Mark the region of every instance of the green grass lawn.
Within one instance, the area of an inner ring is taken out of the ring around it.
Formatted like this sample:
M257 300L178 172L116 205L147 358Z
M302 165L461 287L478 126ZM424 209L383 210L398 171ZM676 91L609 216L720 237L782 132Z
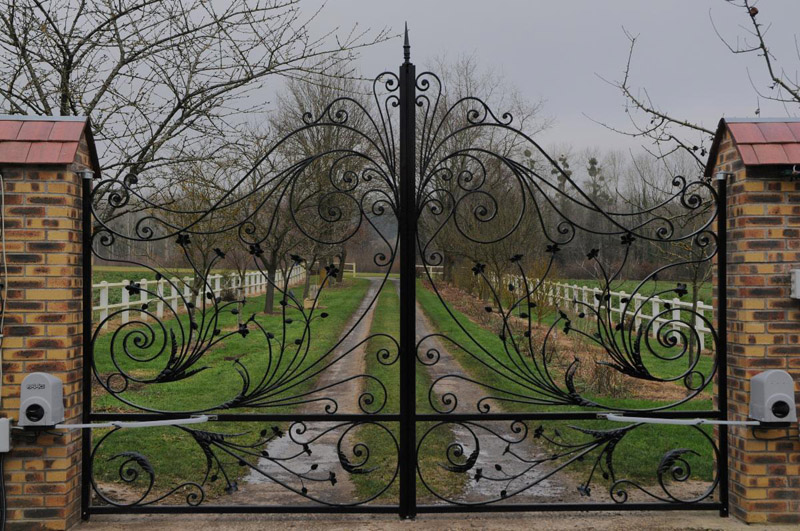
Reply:
M205 369L187 378L170 383L142 384L132 382L121 397L148 408L178 412L189 412L211 409L234 398L242 388L242 379L235 367L235 360L247 368L252 386L263 380L268 383L258 408L247 405L227 412L289 413L295 409L295 397L311 390L317 380L318 360L335 345L351 315L355 312L366 292L368 282L360 279L348 279L323 290L316 317L307 328L298 309L287 309L285 314L263 314L264 296L249 299L241 312L244 321L255 315L246 335L228 333L238 329L237 316L231 312L232 306L215 317L195 315L199 331L219 329L223 339L205 353L194 367ZM112 435L102 446L102 455L93 461L95 477L102 481L119 481L118 469L123 459L107 459L123 452L137 451L147 456L157 473L160 489L187 481L202 482L206 459L200 448L185 431L174 428L151 428L139 430L122 430ZM113 333L99 334L94 347L96 366L102 379L120 368L139 379L153 379L164 367L171 348L171 341L163 342L164 334L157 336L158 340L137 349L134 335L128 341L128 351L133 356L151 361L137 362L124 354L125 331L133 329L131 325ZM235 441L252 442L258 438L260 430L272 428L261 423L219 422L202 426L198 429L224 433L244 433ZM137 411L102 390L93 399L93 412ZM189 331L189 315L182 314L176 319L166 320L163 325L178 337ZM234 479L247 469L238 466L233 457L227 456L222 459ZM116 367L109 354L113 346L120 354ZM94 430L95 441L107 432L103 430ZM211 494L220 492L225 485L220 481L220 487L210 489ZM319 402L319 410L324 413L325 402ZM325 312L328 316L322 320L320 312ZM275 336L267 341L267 332ZM165 350L155 357L163 345Z
M511 371L502 369L500 362L511 363L509 355L504 354L503 343L497 334L480 327L454 308L449 309L461 325L454 321L435 294L418 284L417 297L429 319L439 331L478 354L477 359L449 344L445 345L459 361L469 375L477 380L523 396L536 396L520 378L513 376ZM693 460L692 477L709 479L713 472L713 461L709 446L700 432L691 428L676 426L644 426L628 433L618 445L614 454L618 476L648 482L655 481L658 464L665 452L677 448L686 448L698 451L704 457ZM550 421L541 423L545 433L553 437L553 431L558 429L558 440L565 444L574 444L590 439L587 435L566 427L572 425L595 429L615 429L624 425L601 420L591 421ZM612 408L629 409L640 409L662 406L670 403L623 397L619 398L603 398L602 402ZM500 406L509 411L602 411L576 406L520 405L505 402ZM674 409L711 409L710 396L704 394ZM590 470L595 460L587 458L584 462L571 466L573 470ZM552 377L560 387L564 387L563 375L557 372ZM492 360L486 352L494 354L500 361ZM572 353L559 353L572 360ZM528 423L532 431L539 423ZM557 450L559 446L552 444L552 449ZM587 397L597 400L602 397ZM487 351L480 351L479 345ZM655 360L645 360L647 364Z

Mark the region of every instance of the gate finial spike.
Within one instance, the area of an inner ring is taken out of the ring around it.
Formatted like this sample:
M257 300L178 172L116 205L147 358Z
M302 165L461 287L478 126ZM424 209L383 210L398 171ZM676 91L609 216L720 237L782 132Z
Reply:
M408 26L406 21L405 25L404 40L404 60L409 63L410 60L410 48L408 32Z

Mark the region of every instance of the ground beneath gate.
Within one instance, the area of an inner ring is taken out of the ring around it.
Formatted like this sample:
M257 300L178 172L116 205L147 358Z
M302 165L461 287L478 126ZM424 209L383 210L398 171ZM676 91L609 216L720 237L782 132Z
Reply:
M148 531L156 529L162 531L254 531L276 529L287 530L300 529L304 531L323 530L330 531L373 530L401 531L434 529L440 531L485 529L502 531L538 529L547 530L679 530L749 530L767 528L771 531L796 530L794 526L768 526L746 525L733 518L720 518L716 512L704 511L691 512L660 511L656 512L515 513L455 515L424 515L413 521L402 521L392 515L201 515L137 515L93 516L91 521L77 525L75 531Z

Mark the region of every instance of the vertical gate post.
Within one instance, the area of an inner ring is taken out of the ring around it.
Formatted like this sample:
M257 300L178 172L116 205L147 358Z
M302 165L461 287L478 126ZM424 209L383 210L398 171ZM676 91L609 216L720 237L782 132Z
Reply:
M92 263L92 207L91 203L92 191L92 182L87 171L82 182L82 212L81 223L83 240L82 253L83 293L82 305L83 333L83 359L82 376L84 389L90 385L92 373L91 369L93 353L92 349L93 295L92 284L93 280ZM91 470L91 429L84 427L81 431L82 451L81 474L81 519L85 521L89 519L89 513ZM89 423L92 408L91 399L91 389L83 393L82 423Z
M718 247L716 259L717 270L716 275L717 282L716 289L718 341L717 346L718 374L717 379L717 406L723 420L728 420L728 375L727 360L728 355L727 316L727 190L726 174L722 173L717 179L717 206L718 210L716 225L718 240ZM728 425L720 425L717 430L720 450L717 466L719 481L719 499L723 506L720 510L720 516L729 517L729 474Z
M410 62L410 47L406 26L404 49L404 63L400 66L399 79L400 128L400 168L399 183L400 193L399 216L400 249L400 449L398 458L400 469L400 518L413 518L416 514L416 452L415 411L416 328L415 265L416 228L415 127L415 87L416 82L415 65Z

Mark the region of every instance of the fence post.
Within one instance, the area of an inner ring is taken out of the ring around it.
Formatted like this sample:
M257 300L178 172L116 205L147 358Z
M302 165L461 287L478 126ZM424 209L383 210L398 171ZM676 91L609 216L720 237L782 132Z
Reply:
M634 301L633 307L635 319L634 318L635 324L635 329L637 330L640 328L642 320L642 316L640 311L642 302L642 297L639 293L635 293L633 297L633 303Z
M164 285L166 281L163 279L157 280L157 295L156 314L159 319L163 319L164 309Z
M626 316L625 308L627 303L623 301L627 297L627 293L625 291L621 291L617 293L619 298L618 308L617 312L619 313L619 322L625 327L625 314Z
M99 301L100 319L101 322L108 317L109 312L108 305L108 281L101 281L99 285L100 289Z
M221 295L221 283L222 275L220 274L216 274L214 280L214 293L216 297L220 297Z
M130 281L124 279L122 283L121 294L121 302L123 310L120 317L122 325L129 321L129 292L127 288L130 284Z
M679 330L680 327L679 324L681 320L680 300L677 298L673 298L672 303L673 307L672 314L673 325L672 326L672 330ZM676 335L676 339L680 337L679 335Z
M179 296L178 285L180 281L177 277L171 277L171 287L170 306L173 312L177 314Z
M651 299L652 319L653 323L652 327L653 335L657 337L660 326L661 318L658 316L660 312L660 299L656 298Z
M141 314L141 318L144 322L148 320L148 314L144 311L144 307L148 304L148 295L147 291L148 285L148 281L145 277L140 280L140 307L142 310Z
M191 278L189 277L183 277L183 295L186 303L195 303L192 299L192 295L190 286Z
M229 275L228 283L228 287L230 291L230 292L234 294L234 297L238 298L238 293L236 290L236 284L237 274L234 272Z
M704 311L702 307L702 304L698 302L696 312L698 313L695 317L695 329L697 333L700 344L699 350L702 351L705 346L705 335L703 331L704 323L702 316L704 315Z
M580 290L578 284L573 284L571 287L571 295L570 299L573 308L573 312L577 313L579 310L579 294Z

